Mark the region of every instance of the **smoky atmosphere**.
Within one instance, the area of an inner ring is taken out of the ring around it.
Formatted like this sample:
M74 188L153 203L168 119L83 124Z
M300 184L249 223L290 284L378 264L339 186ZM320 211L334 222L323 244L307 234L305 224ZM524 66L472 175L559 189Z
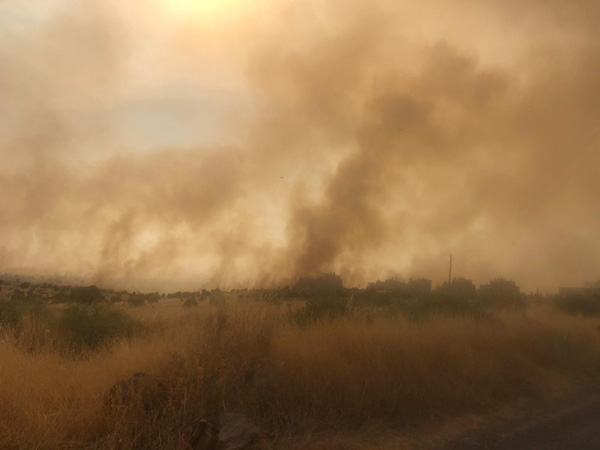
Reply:
M0 0L0 450L600 450L600 0Z
M600 272L599 197L600 37L596 20L600 8L595 1L459 1L454 3L334 0L278 1L155 0L142 2L44 0L34 3L17 0L0 4L0 155L0 270L21 273L82 275L103 286L137 280L182 280L208 287L273 286L324 273L338 272L348 286L364 287L368 282L392 276L432 278L436 284L446 279L449 254L454 255L454 273L482 283L497 276L515 279L528 291L548 291L597 279Z

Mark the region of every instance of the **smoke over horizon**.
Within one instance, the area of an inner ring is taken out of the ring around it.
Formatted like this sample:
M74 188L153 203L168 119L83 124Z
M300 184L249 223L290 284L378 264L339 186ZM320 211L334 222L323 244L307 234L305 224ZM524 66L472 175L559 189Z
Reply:
M164 0L122 6L117 2L49 0L34 11L24 0L1 6L0 57L0 156L0 272L17 269L49 273L79 273L102 283L114 279L194 279L200 284L230 286L268 286L301 276L336 271L351 286L392 275L425 276L439 282L447 277L448 255L454 254L455 274L483 282L499 276L514 279L527 290L546 289L600 279L600 171L600 26L600 5L591 0L568 2L532 0L502 2L462 0L451 5L425 2L315 0L242 3L211 18L167 13Z

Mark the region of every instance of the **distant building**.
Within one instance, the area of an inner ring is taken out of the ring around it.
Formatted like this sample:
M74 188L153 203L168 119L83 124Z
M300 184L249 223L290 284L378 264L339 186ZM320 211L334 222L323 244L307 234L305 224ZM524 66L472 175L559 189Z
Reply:
M412 293L416 295L427 295L431 293L432 289L432 281L423 278L413 279L411 278L409 281L409 286Z
M461 278L454 278L450 284L444 283L443 289L453 295L467 297L473 297L476 293L476 287L471 279Z
M600 280L595 282L589 282L584 284L584 287L559 287L559 295L564 297L573 296L579 296L600 295Z
M384 281L379 280L368 284L367 289L368 290L380 292L408 293L408 287L407 283L395 278L391 278Z
M407 282L409 283L393 278L382 281L378 281L368 284L367 290L379 292L395 293L405 295L413 295L418 296L430 294L432 289L432 281L423 278L415 279L411 279Z
M335 274L326 274L316 277L303 277L298 280L293 287L293 291L299 294L325 294L338 292L343 289L343 285L342 278Z
M579 287L559 287L559 295L564 296L574 296L585 295L590 290L589 288Z

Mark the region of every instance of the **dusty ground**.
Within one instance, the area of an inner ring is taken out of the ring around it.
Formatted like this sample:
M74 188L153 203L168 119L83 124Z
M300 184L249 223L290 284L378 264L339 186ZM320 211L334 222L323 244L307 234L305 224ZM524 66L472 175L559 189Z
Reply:
M468 414L449 419L442 419L438 422L394 432L390 430L378 429L363 430L355 435L332 435L311 441L306 445L293 448L319 450L518 450L600 450L600 386L594 387L587 384L570 395L563 397L559 395L554 400L536 401L523 400L484 414Z
M549 406L533 408L514 418L502 420L468 432L443 445L432 447L441 450L498 450L502 449L521 450L556 450L560 449L595 450L600 449L600 396L596 391L592 393L588 391L577 394L569 399L556 402Z

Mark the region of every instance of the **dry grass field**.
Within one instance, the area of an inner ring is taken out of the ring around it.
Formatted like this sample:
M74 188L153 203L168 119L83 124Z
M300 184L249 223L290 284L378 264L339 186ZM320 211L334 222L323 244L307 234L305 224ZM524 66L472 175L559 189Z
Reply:
M299 301L269 302L229 295L216 302L200 301L197 307L183 308L181 299L169 298L134 308L122 303L98 307L123 313L136 325L130 333L106 339L89 350L68 341L77 337L60 318L70 306L47 305L45 315L26 310L17 326L3 326L0 349L0 448L190 449L201 418L216 423L226 413L242 413L260 428L263 436L254 447L266 449L312 449L378 448L377 439L475 412L485 414L512 402L566 395L574 385L595 380L600 371L599 318L567 315L546 304L529 304L520 308L489 309L483 316L432 314L420 321L382 308L353 308L338 316L305 321L293 320L304 305ZM107 394L114 384L141 372L148 376L133 396L113 402ZM113 320L99 314L98 320Z

